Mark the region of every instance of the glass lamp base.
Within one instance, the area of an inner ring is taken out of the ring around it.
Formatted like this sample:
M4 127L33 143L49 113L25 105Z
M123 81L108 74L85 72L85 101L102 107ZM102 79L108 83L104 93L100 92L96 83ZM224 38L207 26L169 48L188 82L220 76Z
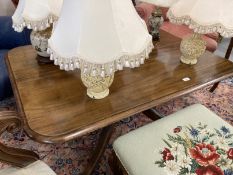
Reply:
M92 76L81 73L81 79L83 83L87 88L87 94L90 98L95 99L102 99L108 96L109 94L109 88L111 85L113 81L114 77L114 75L110 75L105 77L97 76Z
M197 64L197 60L198 62L197 58L189 57L187 57L181 56L180 59L182 63L193 65Z
M90 98L95 99L102 99L108 96L109 94L109 89L107 89L101 92L97 93L91 90L92 89L87 89L87 94Z
M183 39L180 46L180 50L182 55L180 59L182 63L189 64L191 64L192 65L197 63L199 57L205 52L206 48L206 42L202 39L201 34L195 33L191 36Z
M49 59L50 55L47 53L48 43L48 39L50 38L52 31L52 27L50 27L42 31L32 31L30 37L33 48L37 51L37 53L40 57L37 58L38 62L45 63L50 63L51 61Z

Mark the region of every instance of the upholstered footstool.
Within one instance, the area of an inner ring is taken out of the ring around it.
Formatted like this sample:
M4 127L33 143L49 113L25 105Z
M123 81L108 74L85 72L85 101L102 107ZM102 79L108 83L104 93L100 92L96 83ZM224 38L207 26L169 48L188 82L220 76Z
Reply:
M199 104L197 104L186 108L169 116L142 127L118 138L113 145L115 152L119 161L129 175L233 175L233 127L205 107Z
M1 170L0 171L0 175L56 175L54 171L47 165L43 162L38 160L38 161L35 162L31 164L24 168L18 169L20 168L8 168Z

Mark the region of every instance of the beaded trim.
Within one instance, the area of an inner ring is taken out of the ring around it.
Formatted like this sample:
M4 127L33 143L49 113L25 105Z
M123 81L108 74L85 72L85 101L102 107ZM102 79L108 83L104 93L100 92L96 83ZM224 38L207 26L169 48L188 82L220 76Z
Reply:
M119 58L114 59L115 61L103 64L96 64L85 61L85 59L78 57L67 58L63 58L56 54L56 53L50 46L47 51L50 55L50 60L54 60L54 65L59 65L61 70L70 71L77 69L80 69L83 74L87 74L91 76L99 76L103 77L111 75L116 71L119 70L123 70L123 67L128 67L133 68L138 67L142 64L144 64L144 60L148 58L150 53L154 47L151 38L148 40L146 44L146 48L138 54L136 55L124 55Z
M179 25L184 24L190 26L188 27L192 29L197 33L204 34L218 32L221 36L226 37L233 37L233 29L228 29L224 26L222 24L218 23L211 25L206 25L206 26L198 24L198 23L193 20L192 19L190 16L186 15L187 16L176 17L172 12L172 10L169 10L167 14L167 16L172 23L179 24Z
M50 14L48 17L42 20L38 21L31 21L24 18L23 17L23 22L19 23L14 22L14 21L13 19L13 24L12 26L16 32L22 32L25 26L26 27L29 29L31 29L35 31L40 31L44 30L49 27L50 27L51 24L58 20L58 17L55 16Z

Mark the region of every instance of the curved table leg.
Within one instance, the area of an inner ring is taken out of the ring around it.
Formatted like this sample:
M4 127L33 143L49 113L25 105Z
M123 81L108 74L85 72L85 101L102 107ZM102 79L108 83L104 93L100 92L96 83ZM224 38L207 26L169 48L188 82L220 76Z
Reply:
M213 93L218 86L220 82L216 82L218 83L214 83L212 87L210 88L209 92Z
M8 147L4 145L0 142L0 161L10 164L17 167L22 167L26 166L39 159L38 155L35 153L34 152L22 149ZM17 115L15 111L0 111L0 135L4 132L6 131L11 132L16 128L22 128L22 124L21 120Z
M110 139L114 129L114 125L109 125L111 126L108 126L103 129L102 129L101 133L99 137L99 141L97 146L93 153L93 154L90 160L92 161L88 164L88 165L85 170L82 174L83 175L92 175L93 171L94 171L97 164L103 154L105 150L106 146L108 143ZM154 109L150 109L142 112L148 117L155 121L156 120L161 118L164 117L160 114ZM111 166L113 169L114 174L116 174L116 161L112 160L113 161L110 161ZM119 172L121 171L117 170L118 173L121 173ZM115 157L114 159L116 160Z
M98 144L93 152L92 156L88 165L85 170L82 174L83 175L92 175L93 171L94 171L96 166L99 161L105 150L106 146L108 143L110 139L114 129L114 128L113 124L102 129L101 134L100 132L99 140Z

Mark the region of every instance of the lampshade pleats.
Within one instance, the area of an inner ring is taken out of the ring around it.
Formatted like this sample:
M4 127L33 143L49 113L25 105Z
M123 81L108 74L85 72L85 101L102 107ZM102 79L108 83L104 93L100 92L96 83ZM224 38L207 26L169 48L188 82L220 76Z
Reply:
M43 30L50 26L50 24L57 20L63 0L19 0L19 5L16 10L13 16L12 15L13 24L13 28L18 32L22 31L24 27L35 30L35 31L39 30Z
M221 34L222 36L227 37L232 37L233 35L233 1L231 0L179 0L177 3L172 6L168 12L168 16L171 22L179 24L185 24L187 25L196 32L199 33L204 34L208 33L217 32Z
M171 6L179 0L141 0L139 1L148 3L153 4L160 7L170 7Z
M79 67L83 73L89 74L95 76L99 75L104 76L111 74L118 70L122 70L125 67L137 67L144 62L145 57L146 58L153 48L152 39L147 30L145 23L138 15L131 1L132 0L103 0L99 1L93 0L65 0L63 6L60 17L57 23L53 33L49 41L49 51L51 54L51 58L55 64L60 66L61 69L69 70L73 70Z
M19 0L19 2L16 10L15 11L15 12L12 17L13 25L13 29L14 27L15 31L19 32L23 32L22 31L24 27L24 20L22 16L24 9L26 0Z

